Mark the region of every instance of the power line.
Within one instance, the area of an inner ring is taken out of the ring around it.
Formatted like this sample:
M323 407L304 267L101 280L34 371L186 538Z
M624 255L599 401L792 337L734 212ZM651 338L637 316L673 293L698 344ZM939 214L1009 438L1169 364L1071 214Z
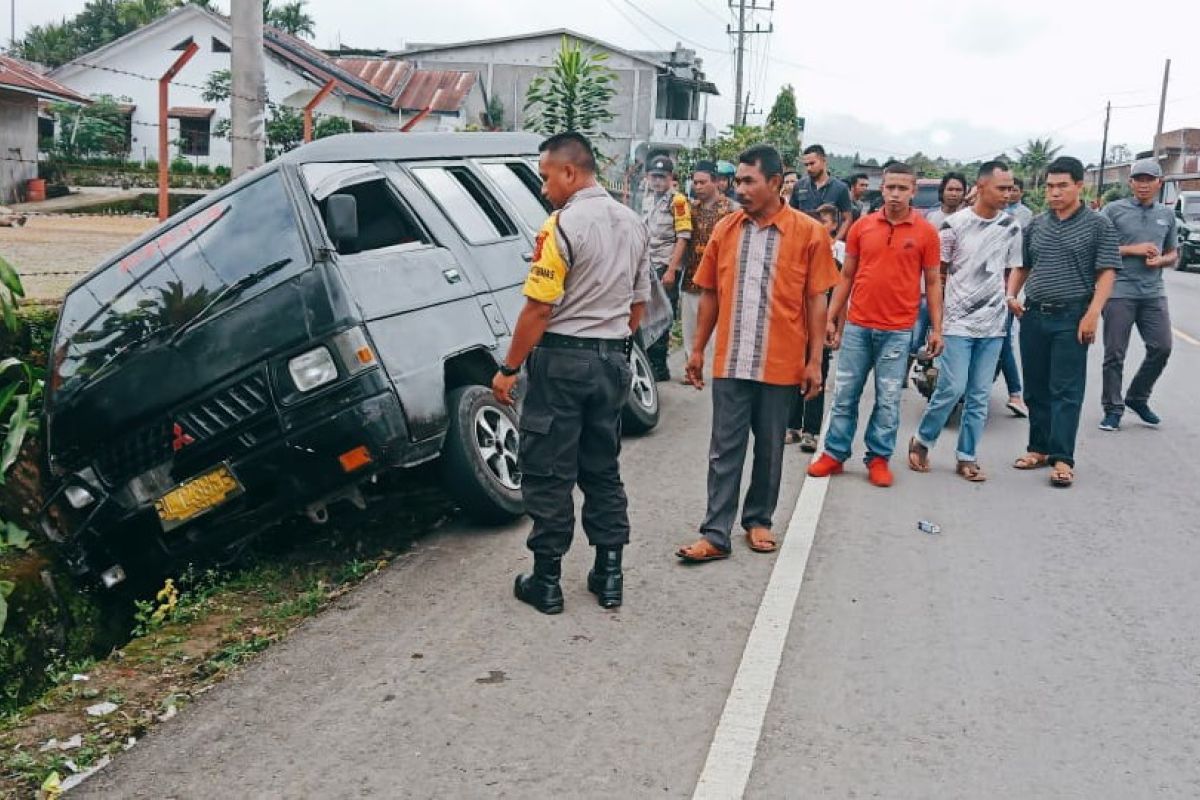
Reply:
M608 4L627 22L636 30L637 30L646 41L651 42L654 47L658 50L666 50L660 43L654 39L645 31L644 27L640 25L635 21L617 4L615 0L607 0Z
M632 0L623 0L623 2L645 19L652 24L680 40L700 49L711 52L720 53L724 51L711 47L681 34L669 27L661 23L656 19L633 3Z

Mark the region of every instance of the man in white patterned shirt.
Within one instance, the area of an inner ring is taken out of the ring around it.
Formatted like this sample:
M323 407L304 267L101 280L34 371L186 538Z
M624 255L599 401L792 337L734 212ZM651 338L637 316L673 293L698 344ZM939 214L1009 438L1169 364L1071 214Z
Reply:
M987 419L989 397L1007 326L1005 271L1022 264L1022 231L1015 219L1003 211L1014 179L1006 164L994 160L981 165L976 183L978 196L975 205L947 216L939 231L945 284L944 327L945 350L940 358L937 385L909 447L909 468L919 472L928 472L928 456L959 399L964 400L957 450L957 474L970 481L982 481L987 478L977 462L976 449Z

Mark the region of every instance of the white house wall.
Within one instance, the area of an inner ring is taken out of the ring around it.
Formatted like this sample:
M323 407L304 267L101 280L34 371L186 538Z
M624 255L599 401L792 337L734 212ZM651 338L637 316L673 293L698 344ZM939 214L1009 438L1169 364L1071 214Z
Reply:
M212 52L212 37L230 46L233 41L229 29L204 13L181 15L156 28L146 29L93 58L85 55L79 61L98 64L108 69L98 69L70 63L51 74L67 87L89 96L106 94L135 105L130 160L157 159L157 80L182 52L171 48L191 36L200 49L184 67L170 87L169 106L194 106L215 108L212 126L231 115L229 101L211 102L203 100L201 87L212 72L230 69L231 53ZM301 108L321 88L269 55L265 59L265 77L268 95L272 101ZM331 94L318 109L318 113L335 114L381 126L396 126L397 116L384 108L347 100ZM212 137L208 157L188 156L190 162L211 166L231 166L231 145L230 140ZM169 138L172 142L178 138L178 120L169 120ZM137 78L110 70L138 74L148 78ZM174 158L179 150L172 143L169 151Z
M37 124L38 100L35 96L0 89L0 171L0 204L17 202L19 191L23 193L22 185L28 180L37 177L38 131Z

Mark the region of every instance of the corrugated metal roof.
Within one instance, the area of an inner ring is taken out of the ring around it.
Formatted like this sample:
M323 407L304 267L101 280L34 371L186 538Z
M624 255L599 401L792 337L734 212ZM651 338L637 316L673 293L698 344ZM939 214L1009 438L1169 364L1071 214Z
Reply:
M472 72L445 70L429 70L419 69L414 71L393 105L402 110L418 111L429 107L433 113L458 113L477 80L477 74Z
M323 52L298 38L270 26L264 26L264 47L272 53L322 81L335 80L337 89L342 94L372 103L387 105L389 97L367 82L341 68Z
M369 83L392 98L396 96L413 70L412 63L394 59L359 57L341 57L333 59L334 63L347 72Z
M87 98L52 79L40 74L23 62L11 57L0 55L0 88L31 94L37 97L74 103L86 104L90 102Z

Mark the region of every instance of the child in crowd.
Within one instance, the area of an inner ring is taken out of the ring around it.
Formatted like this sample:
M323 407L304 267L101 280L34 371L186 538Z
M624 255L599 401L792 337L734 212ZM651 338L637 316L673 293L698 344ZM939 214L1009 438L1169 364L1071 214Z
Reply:
M799 443L801 450L808 453L816 453L820 431L824 414L824 388L821 393L811 400L805 400L802 392L798 392L794 402L784 443ZM818 219L830 234L834 259L839 271L845 258L845 242L836 239L840 215L838 210L833 204L822 204L816 211ZM832 350L828 347L824 347L822 357L822 386L826 386Z

